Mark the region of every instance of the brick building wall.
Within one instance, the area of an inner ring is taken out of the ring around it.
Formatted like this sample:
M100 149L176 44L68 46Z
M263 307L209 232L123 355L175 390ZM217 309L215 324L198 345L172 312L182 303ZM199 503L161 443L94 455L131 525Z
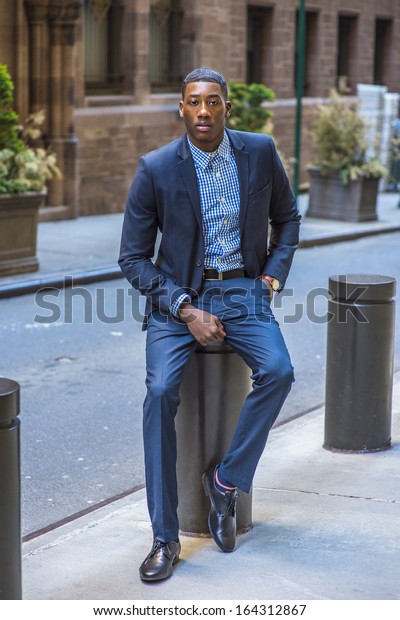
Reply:
M193 66L211 66L231 78L246 82L247 72L248 18L252 7L258 10L263 19L263 45L259 59L262 80L277 93L278 102L270 106L274 113L274 133L280 151L288 160L293 156L295 123L295 40L298 3L294 0L281 0L274 2L259 0L204 0L201 4L188 0L184 4L187 19L195 31L192 53ZM167 107L162 111L147 111L142 115L136 106L120 109L115 105L113 114L99 108L76 110L75 118L81 152L80 161L80 213L91 213L113 211L122 209L129 184L140 154L163 144L183 132L183 124L177 120L175 110ZM337 50L339 15L351 17L355 26L351 34L348 63L348 82L354 94L357 82L373 83L375 22L376 17L391 18L392 32L400 31L400 2L398 8L389 0L367 3L361 0L315 0L307 3L308 31L305 87L307 96L303 101L302 153L301 160L301 183L307 182L306 167L312 159L310 130L316 106L337 84ZM139 77L131 102L147 104L158 99L151 97L143 44L136 66ZM400 91L400 42L393 37L385 76L390 90ZM148 43L148 0L142 0L135 5L140 14L136 24L137 39ZM167 99L178 104L179 95L177 91L175 97ZM87 123L93 128L97 126L100 133L92 133ZM116 154L110 160L110 152Z
M118 212L123 210L134 171L141 155L162 145L179 136L182 131L182 126L175 107L167 106L132 106L78 109L75 114L76 130L80 145L80 214L91 215Z
M211 66L237 81L246 81L249 75L254 75L277 93L278 101L273 105L275 134L281 152L289 159L293 154L295 106L296 27L298 0L202 0L136 0L111 0L120 18L116 38L109 42L110 53L118 49L120 64L118 81L109 83L105 92L92 92L85 77L85 12L75 0L0 0L0 62L8 63L16 86L16 104L22 118L30 111L45 107L48 112L47 137L58 151L65 178L49 191L50 208L53 203L65 217L118 211L123 209L126 194L139 156L181 134L184 129L176 114L179 97L179 79L195 66ZM354 95L357 83L383 82L393 93L400 91L400 2L391 0L310 0L306 3L307 26L306 63L303 106L301 181L307 181L306 166L311 159L310 127L317 102L337 85L339 63ZM159 53L159 68L173 66L174 76L157 77L162 88L156 91L150 67L154 11L165 21L169 19L169 7L174 8L181 35L170 36L169 47ZM379 55L375 40L375 31L379 33ZM338 57L338 41L342 48Z

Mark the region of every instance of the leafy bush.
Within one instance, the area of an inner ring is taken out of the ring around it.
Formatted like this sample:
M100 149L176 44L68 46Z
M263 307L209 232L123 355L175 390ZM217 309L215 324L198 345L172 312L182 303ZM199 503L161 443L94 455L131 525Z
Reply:
M45 189L47 182L54 177L60 177L61 173L56 164L56 156L51 150L40 147L33 147L32 142L42 136L41 126L46 118L43 111L30 115L23 126L19 126L19 118L12 108L13 102L13 86L11 78L5 65L0 65L0 193L22 193L30 191L41 192Z
M263 102L268 101L272 102L276 100L275 92L262 84L253 83L249 85L230 80L228 83L229 93L228 99L232 102L232 108L230 116L226 122L226 126L231 129L261 133L266 133L273 138L276 146L278 148L277 142L273 135L273 126L272 119L273 113L262 106ZM278 149L279 156L287 172L289 172L294 159L285 157Z
M264 132L268 121L272 117L272 113L261 105L265 101L275 101L275 94L273 91L262 84L253 83L249 85L230 80L228 83L229 97L228 97L232 104L232 110L226 124L228 128L237 130L255 132Z
M18 135L19 126L18 128L19 121L18 116L12 108L13 102L13 96L14 86L6 66L0 64L0 149L6 148L15 151L21 151L24 146Z
M339 174L341 181L345 184L360 177L373 177L378 178L383 176L387 173L387 169L375 155L370 156L366 136L366 126L357 109L357 105L341 99L337 93L332 92L330 104L319 106L316 120L313 130L313 142L317 156L312 164L320 169L321 174L326 175L333 173Z

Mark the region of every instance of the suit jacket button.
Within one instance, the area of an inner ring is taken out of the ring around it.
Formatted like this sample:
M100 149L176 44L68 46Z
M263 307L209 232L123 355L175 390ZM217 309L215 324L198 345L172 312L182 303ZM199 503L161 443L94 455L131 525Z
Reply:
M199 267L202 266L202 262L200 259L196 261L196 265Z

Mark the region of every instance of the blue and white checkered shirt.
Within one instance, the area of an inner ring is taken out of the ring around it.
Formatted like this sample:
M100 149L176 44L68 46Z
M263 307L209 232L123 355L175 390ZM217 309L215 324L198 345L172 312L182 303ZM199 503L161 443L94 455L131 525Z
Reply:
M224 136L217 150L213 152L207 152L198 148L187 138L194 162L198 184L202 214L205 251L204 268L215 268L220 272L244 267L240 244L239 216L240 208L240 194L238 174L234 154L226 132L224 132ZM179 307L184 300L190 302L190 295L181 295L170 308L173 315L178 316Z

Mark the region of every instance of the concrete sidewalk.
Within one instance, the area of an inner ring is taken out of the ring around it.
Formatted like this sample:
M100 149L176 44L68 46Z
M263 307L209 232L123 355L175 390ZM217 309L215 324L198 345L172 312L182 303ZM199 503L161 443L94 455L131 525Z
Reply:
M83 217L73 220L39 223L37 251L40 271L9 277L0 278L0 297L7 297L34 292L44 286L64 287L64 277L74 275L74 283L80 284L122 277L117 263L123 214ZM306 247L358 238L364 236L400 231L400 220L399 195L395 193L381 193L378 202L378 222L352 223L303 217L300 247ZM308 195L299 195L299 208L303 215L307 211Z
M138 577L138 567L151 548L152 537L147 514L144 490L26 543L23 548L23 591L25 599L134 600L305 600L398 600L400 595L400 374L395 375L392 448L386 451L367 454L342 454L322 449L324 413L322 409L273 430L254 481L253 520L254 529L238 538L234 554L223 554L210 539L181 536L182 555L171 579L153 584L143 584Z

